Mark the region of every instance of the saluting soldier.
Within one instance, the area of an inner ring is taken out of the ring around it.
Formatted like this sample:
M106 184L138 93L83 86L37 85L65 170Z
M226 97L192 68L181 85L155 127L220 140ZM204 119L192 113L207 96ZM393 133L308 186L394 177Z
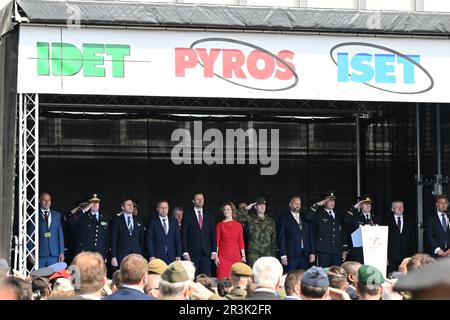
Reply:
M106 260L108 253L108 233L109 229L108 224L103 214L100 213L100 200L96 194L93 194L85 203L81 203L78 210L73 210L71 215L69 218L69 223L75 232L76 239L75 246L75 255L83 251L99 252Z
M364 195L358 198L358 202L351 208L347 211L348 215L345 217L346 231L347 238L348 244L352 244L350 247L350 253L349 255L350 261L356 261L364 264L363 253L363 247L354 247L351 238L351 234L355 231L362 225L383 225L383 218L375 215L372 211L372 205L373 201L370 195Z
M256 199L256 202L237 210L237 220L242 223L246 224L248 231L248 243L247 264L252 265L259 257L268 256L276 257L277 246L276 241L276 228L274 219L266 214L266 200L261 197ZM255 206L256 214L249 214L248 211Z
M342 262L346 260L348 249L347 241L344 228L344 213L335 210L336 196L334 192L329 192L323 195L322 200L316 203L306 212L305 211L304 219L314 224L315 228L315 245L317 256L317 263L319 267L326 268L333 265L341 265Z

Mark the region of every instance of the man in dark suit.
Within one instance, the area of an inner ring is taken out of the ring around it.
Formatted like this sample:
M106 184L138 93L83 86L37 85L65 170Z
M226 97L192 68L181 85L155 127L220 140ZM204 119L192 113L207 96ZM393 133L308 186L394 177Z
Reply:
M108 223L104 217L99 211L100 207L100 200L97 196L97 194L94 194L88 198L86 203L82 203L78 210L69 217L68 222L69 226L75 231L75 254L85 251L98 252L106 259L108 256Z
M450 256L450 240L449 217L447 212L449 203L447 195L438 195L436 198L436 212L432 214L429 218L427 222L426 229L426 237L428 241L430 248L430 255L437 257L441 257Z
M173 210L173 217L177 222L178 229L181 235L181 228L183 216L184 215L183 210L181 207L175 207Z
M277 259L273 257L260 257L253 265L253 274L256 290L245 300L279 300L281 299L277 292L278 287L283 273L283 267Z
M404 202L401 200L394 200L391 209L393 214L388 219L386 223L389 229L388 234L388 273L399 270L398 268L404 258L413 256L416 251L414 224L404 213Z
M203 209L204 203L204 196L200 193L196 193L193 197L194 208L190 211L186 211L183 218L181 234L182 234L182 238L183 256L185 260L188 260L193 262L196 268L196 274L205 274L209 276L211 272L211 260L215 260L217 255L216 251L217 249L215 229L215 222L213 217L205 213Z
M350 246L350 254L349 261L356 261L362 264L364 263L363 254L363 247L353 247L352 239L351 238L351 234L355 231L362 225L383 225L383 218L374 214L372 211L372 205L373 201L369 195L365 195L358 198L358 202L351 208L346 212L348 213L344 218L347 240L347 242Z
M175 260L179 261L181 256L181 239L176 220L168 217L169 205L166 200L160 200L157 205L158 217L151 219L147 229L147 250L150 260L158 258L169 264Z
M313 232L313 228L311 224L303 219L300 213L301 205L301 199L299 196L291 197L290 205L290 212L287 213L281 216L278 221L277 236L279 247L279 254L281 258L281 263L284 265L287 272L296 269L308 269L310 264L315 261L315 248Z
M39 224L38 228L39 240L39 268L46 267L58 262L64 261L64 240L61 216L59 212L50 209L51 205L51 197L49 193L44 192L40 195L39 200L40 208L38 212L39 216ZM27 229L29 236L34 239L35 226L29 222ZM29 250L31 250L35 244L30 240L27 244ZM35 261L30 261L31 263L35 263Z
M121 207L123 212L112 220L111 231L111 265L114 267L118 267L124 257L132 253L136 253L142 255L144 254L144 245L145 241L144 234L145 230L142 218L133 215L134 206L132 198L124 198Z
M148 277L147 272L147 262L145 258L138 254L130 254L123 259L120 266L120 271L123 284L121 288L115 293L107 297L103 300L156 300L145 294L143 290L147 281Z
M347 240L344 229L344 213L335 210L335 203L336 197L334 192L329 192L322 197L322 200L314 204L304 215L305 220L309 221L314 224L315 229L315 247L317 254L317 265L324 268L334 265L339 266L346 258L348 250Z

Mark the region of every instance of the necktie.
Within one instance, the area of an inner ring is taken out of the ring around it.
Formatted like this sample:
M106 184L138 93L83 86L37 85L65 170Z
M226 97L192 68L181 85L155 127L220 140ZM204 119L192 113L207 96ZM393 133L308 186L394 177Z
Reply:
M198 220L200 229L202 229L203 223L203 218L201 210L196 211L198 212Z
M43 211L44 213L44 218L46 222L47 227L48 226L49 212L49 210L45 210Z
M162 219L163 221L163 226L165 234L166 236L168 232L167 223L167 219Z
M400 234L401 232L401 228L402 224L401 226L401 220L400 216L398 217L397 218L397 224Z
M333 211L332 212L331 210L327 212L329 213L330 217L334 219L334 216Z
M128 216L128 222L127 224L130 235L132 234L133 230L132 220L130 219L132 219L131 216Z
M445 213L442 213L441 216L441 221L444 232L448 231L447 230L447 222L445 217Z

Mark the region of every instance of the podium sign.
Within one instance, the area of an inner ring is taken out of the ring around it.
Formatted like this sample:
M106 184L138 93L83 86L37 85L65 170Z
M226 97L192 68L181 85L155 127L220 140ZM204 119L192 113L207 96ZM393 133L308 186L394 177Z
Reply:
M367 225L360 227L361 231L363 250L364 260L364 264L373 266L377 268L383 275L386 279L387 258L388 244L388 226L371 226Z

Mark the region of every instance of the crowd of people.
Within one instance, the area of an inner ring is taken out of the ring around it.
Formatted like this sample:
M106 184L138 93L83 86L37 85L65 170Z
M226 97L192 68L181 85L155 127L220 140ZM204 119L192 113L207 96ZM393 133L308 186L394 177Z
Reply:
M324 285L330 298L346 297L341 291L346 292L352 298L366 294L353 285L359 269L363 274L374 271L374 266L354 267L363 263L363 249L352 245L351 234L362 225L385 225L389 226L388 259L387 271L390 277L396 274L404 261L416 253L414 222L404 213L405 209L403 200L394 200L387 220L372 213L373 201L369 195L363 195L349 211L336 211L336 196L334 192L326 193L320 201L303 211L300 195L290 199L286 212L276 220L266 212L266 200L258 197L254 203L240 203L237 209L232 202L225 202L221 208L223 220L216 224L214 216L204 209L205 199L203 193L194 193L192 200L193 208L185 211L177 206L169 217L169 202L161 199L156 205L157 215L146 225L138 213L137 206L133 198L124 198L121 203L121 212L109 219L100 212L100 198L95 194L72 210L69 215L62 215L51 208L51 195L45 192L40 195L39 230L39 268L48 268L65 260L65 252L71 252L75 258L71 263L83 270L77 263L79 259L89 260L91 269L105 269L105 275L111 275L113 286L118 285L119 273L128 282L129 272L134 273L131 286L135 286L140 270L127 271L128 258L133 257L132 269L139 265L144 269L154 261L160 261L178 276L183 273L181 267L190 275L188 280L193 281L195 276L202 276L197 283L203 283L202 287L211 288L211 275L221 283L214 286L222 292L227 292L226 285L242 288L241 277L233 279L233 266L248 266L246 278L253 266L254 285L258 286L255 276L258 272L256 261L271 261L274 274L284 273L288 284L285 292L290 298L293 291L302 292L301 287L291 286L290 281L304 279L305 288L310 283ZM436 199L436 214L431 215L427 223L426 234L430 247L430 259L450 256L450 236L447 195L438 195ZM148 276L151 280L150 293L171 281L164 278ZM377 276L379 285L387 286L388 281ZM59 288L61 279L71 278L66 276L54 278ZM33 238L34 227L30 224L27 230ZM144 287L147 282L147 275L138 283ZM198 285L193 286L202 291Z
M121 262L120 269L115 272L111 280L107 278L106 264L100 253L84 251L77 255L68 270L65 263L60 263L44 268L28 277L20 275L9 275L10 271L5 262L0 260L0 300L183 300L346 300L395 300L418 299L450 299L450 280L448 271L450 267L450 258L442 258L437 260L426 254L417 254L403 260L398 270L388 280L377 268L354 261L348 261L339 266L324 268L313 266L306 270L298 269L283 273L283 267L279 260L273 257L259 257L251 267L244 263L238 261L231 266L230 277L222 279L212 278L204 274L196 275L196 267L190 260L175 261L168 265L160 259L154 259L149 262L140 254L128 254Z

